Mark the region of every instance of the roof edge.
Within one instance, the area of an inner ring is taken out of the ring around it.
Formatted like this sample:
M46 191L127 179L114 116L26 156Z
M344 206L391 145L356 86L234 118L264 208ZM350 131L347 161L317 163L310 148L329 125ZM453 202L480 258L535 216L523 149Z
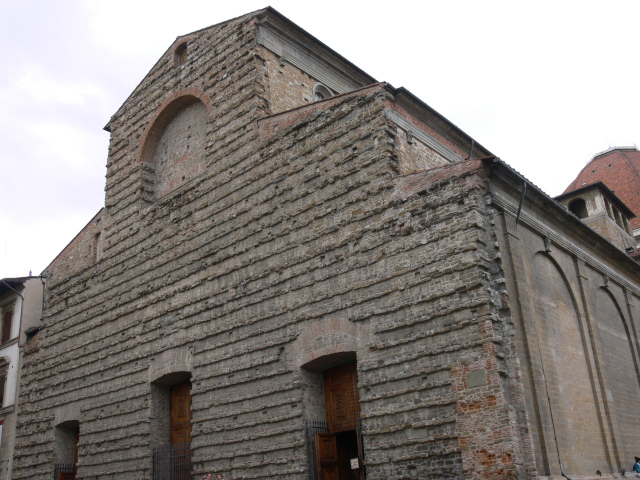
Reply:
M512 176L525 183L544 199L547 200L551 207L561 215L575 224L580 226L603 242L609 245L615 252L609 256L616 257L627 265L633 264L633 268L640 272L640 264L635 261L627 254L622 251L615 245L603 236L585 224L577 217L571 213L551 197L521 174L515 170L505 162L497 157L482 160L489 169L495 167L499 168L507 174Z

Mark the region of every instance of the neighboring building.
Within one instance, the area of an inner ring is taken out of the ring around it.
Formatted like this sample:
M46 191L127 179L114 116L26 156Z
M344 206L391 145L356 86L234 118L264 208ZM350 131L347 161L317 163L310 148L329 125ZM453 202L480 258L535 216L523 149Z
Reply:
M14 470L14 479L184 479L210 472L222 472L226 479L451 479L614 478L630 467L640 442L640 420L635 411L640 393L639 351L640 265L408 91L379 83L269 7L178 38L110 120L105 207L46 269L47 291L43 329L26 354ZM614 194L598 192L615 204Z
M43 294L43 283L41 277L25 277L0 279L0 317L2 324L0 342L0 479L10 479L12 470L14 445L16 426L15 418L18 407L22 353L22 349L40 327L42 318Z

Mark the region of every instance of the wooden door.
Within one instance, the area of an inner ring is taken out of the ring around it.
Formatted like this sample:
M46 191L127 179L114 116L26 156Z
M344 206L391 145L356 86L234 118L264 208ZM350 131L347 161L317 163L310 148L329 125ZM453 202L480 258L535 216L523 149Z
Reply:
M336 436L333 434L325 434L319 433L315 435L316 446L317 466L320 480L339 480L338 456L336 440Z
M170 411L171 409L170 441L172 445L186 444L191 442L191 382L186 382L181 384L176 385L171 388L171 402Z
M358 429L358 415L360 410L359 397L357 386L357 373L356 364L349 364L324 371L325 393L325 399L329 432L334 433Z

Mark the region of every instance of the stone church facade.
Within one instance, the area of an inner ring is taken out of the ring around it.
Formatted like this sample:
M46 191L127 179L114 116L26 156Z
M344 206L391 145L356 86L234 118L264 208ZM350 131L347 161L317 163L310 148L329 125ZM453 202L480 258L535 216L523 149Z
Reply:
M143 479L200 478L206 472L220 472L228 479L447 479L614 478L629 469L640 440L640 422L634 412L640 394L639 349L640 266L407 90L379 83L269 7L177 39L111 119L104 207L45 271L47 292L43 329L25 349L13 478Z

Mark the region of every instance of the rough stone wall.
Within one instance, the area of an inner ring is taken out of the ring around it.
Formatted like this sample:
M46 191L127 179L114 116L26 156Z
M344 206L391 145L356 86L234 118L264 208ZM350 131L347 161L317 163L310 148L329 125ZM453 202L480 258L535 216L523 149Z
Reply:
M453 450L442 449L443 458L426 463L430 468L418 468L415 478L434 474L434 465L456 465L456 469L440 471L442 478L526 478L532 473L525 463L525 451L531 449L527 427L517 428L517 409L522 407L524 399L514 347L514 335L510 312L506 303L506 287L497 246L490 199L485 196L486 178L479 161L469 161L403 177L402 183L418 194L412 200L418 204L406 206L412 215L403 227L411 230L422 225L419 238L426 233L428 256L432 258L428 270L433 277L422 270L420 277L428 282L428 289L434 305L424 305L416 312L420 331L432 341L414 345L414 352L424 352L435 375L426 374L426 388L439 387L440 391L433 390L433 398L440 407L432 422L439 427L434 438L455 440ZM384 474L395 479L398 472L388 469ZM415 222L420 216L421 210L430 213L421 221ZM446 411L446 405L454 409Z
M268 96L272 114L278 113L298 107L307 103L314 102L313 91L313 86L317 82L314 78L287 62L281 62L279 58L272 52L265 47L259 46L258 53L264 61L268 77Z
M449 164L450 162L432 149L415 138L409 140L406 132L398 127L396 138L398 142L398 155L401 174L409 174L432 168Z

